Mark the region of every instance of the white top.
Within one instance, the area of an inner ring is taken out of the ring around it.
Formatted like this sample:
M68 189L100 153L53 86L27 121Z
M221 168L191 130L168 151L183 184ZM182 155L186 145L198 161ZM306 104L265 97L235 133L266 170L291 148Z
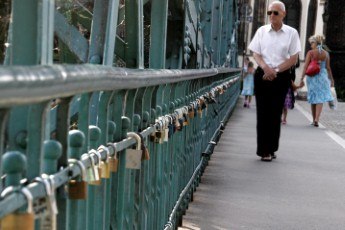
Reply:
M255 53L261 55L266 64L272 68L276 67L292 56L300 52L301 50L301 46L297 30L287 25L283 24L282 28L278 31L273 30L270 24L260 27L256 32L248 48Z

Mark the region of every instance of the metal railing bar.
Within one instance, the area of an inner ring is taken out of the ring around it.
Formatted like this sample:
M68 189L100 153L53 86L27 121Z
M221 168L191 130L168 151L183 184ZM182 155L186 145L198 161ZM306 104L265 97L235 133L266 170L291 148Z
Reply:
M238 69L230 69L218 68L194 70L169 70L165 69L159 70L151 70L153 69L142 70L110 67L98 65L84 64L86 65L63 65L41 66L13 66L0 68L0 105L2 107L36 103L56 98L72 96L76 94L95 91L108 90L131 89L152 86L162 84L173 83L200 78L210 77L216 75L220 72L225 73L235 73L239 71Z

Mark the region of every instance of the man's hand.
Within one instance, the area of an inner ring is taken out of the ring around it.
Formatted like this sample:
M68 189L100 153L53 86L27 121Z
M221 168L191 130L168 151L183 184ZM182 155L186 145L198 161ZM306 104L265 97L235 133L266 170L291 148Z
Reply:
M263 80L273 81L277 76L277 75L276 71L268 66L267 66L263 68L264 72Z

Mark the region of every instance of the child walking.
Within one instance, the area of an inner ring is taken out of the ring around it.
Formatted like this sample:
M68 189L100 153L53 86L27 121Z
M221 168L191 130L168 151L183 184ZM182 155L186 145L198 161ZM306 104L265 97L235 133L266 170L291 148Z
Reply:
M294 92L298 89L302 87L300 86L295 85L293 81L291 81L291 86L288 90L285 100L282 115L282 124L286 125L285 124L287 123L287 119L288 109L293 109L295 101Z
M250 104L254 93L254 71L255 71L253 62L249 61L248 63L248 67L247 72L244 73L243 82L243 88L241 94L242 95L246 96L245 97L244 107L250 108Z

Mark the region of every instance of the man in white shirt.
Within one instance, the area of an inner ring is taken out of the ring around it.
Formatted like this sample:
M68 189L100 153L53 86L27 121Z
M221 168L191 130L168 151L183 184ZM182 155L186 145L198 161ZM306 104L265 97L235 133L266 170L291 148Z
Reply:
M286 14L284 2L275 1L270 4L267 12L271 23L263 26L258 29L248 48L253 52L253 56L258 65L257 69L254 76L255 94L257 110L257 155L260 156L262 161L270 161L276 158L275 153L279 147L280 128L281 122L281 116L285 98L288 90L291 84L291 75L290 68L296 64L299 52L301 51L301 47L298 32L293 28L283 24L283 20Z

